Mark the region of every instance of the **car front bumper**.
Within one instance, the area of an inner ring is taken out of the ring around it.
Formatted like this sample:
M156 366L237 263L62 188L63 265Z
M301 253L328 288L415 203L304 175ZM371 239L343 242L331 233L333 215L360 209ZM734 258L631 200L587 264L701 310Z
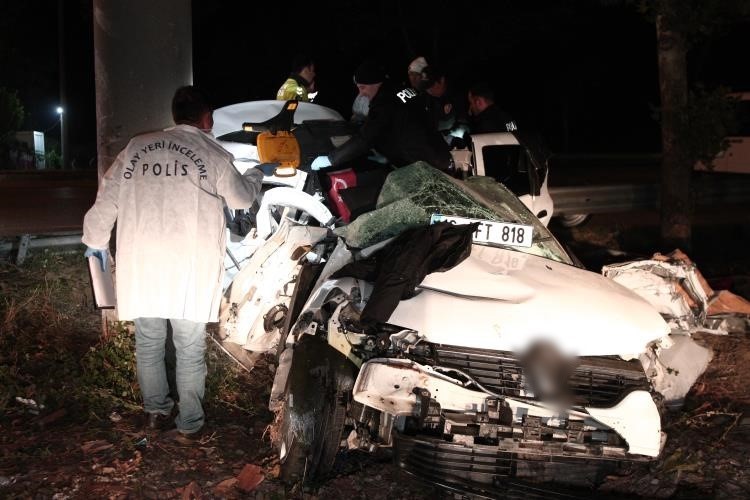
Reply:
M657 406L647 390L631 389L617 403L604 407L575 406L563 408L530 398L502 396L480 385L459 380L439 368L404 359L376 358L363 364L354 385L353 396L356 402L396 417L396 429L404 433L467 449L493 450L490 453L509 453L526 456L645 461L658 456L662 444L661 419Z

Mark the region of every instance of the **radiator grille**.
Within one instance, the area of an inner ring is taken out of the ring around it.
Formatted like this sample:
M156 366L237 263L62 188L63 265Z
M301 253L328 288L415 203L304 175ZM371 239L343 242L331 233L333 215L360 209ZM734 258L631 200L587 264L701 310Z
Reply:
M580 357L576 368L569 380L569 386L574 396L574 404L592 407L609 407L617 403L628 393L636 389L649 390L648 381L638 361L627 362L616 358L604 357ZM432 344L435 364L440 367L457 369L467 374L490 391L506 396L521 397L521 392L525 390L524 370L517 356L510 352Z
M405 435L397 433L395 437L395 453L398 466L415 477L437 485L446 490L468 494L472 498L484 498L521 499L592 498L590 492L595 479L617 467L616 462L546 456L532 461L521 458L516 454L489 447L468 447L432 438Z

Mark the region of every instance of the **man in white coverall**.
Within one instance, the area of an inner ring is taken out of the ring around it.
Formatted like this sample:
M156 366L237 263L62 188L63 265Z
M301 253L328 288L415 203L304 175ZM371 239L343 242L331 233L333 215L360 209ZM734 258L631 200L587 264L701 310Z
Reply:
M138 135L131 140L102 178L95 203L85 216L82 242L88 246L86 254L100 257L103 267L107 261L107 248L113 226L117 221L116 286L119 319L135 321L137 372L149 429L167 428L175 402L170 397L164 358L167 323L171 323L176 353L176 382L179 399L179 412L175 420L178 440L193 441L200 436L205 418L202 405L205 389L205 324L218 319L225 250L225 205L234 210L250 207L260 192L263 173L254 167L242 175L233 167L232 158L208 133L213 125L212 111L204 94L194 86L177 89L172 102L172 113L176 126L161 131Z

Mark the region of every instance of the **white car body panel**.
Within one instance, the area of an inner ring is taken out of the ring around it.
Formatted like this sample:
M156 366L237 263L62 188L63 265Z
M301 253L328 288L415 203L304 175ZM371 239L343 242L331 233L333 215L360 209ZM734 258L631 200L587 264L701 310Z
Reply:
M295 225L284 219L276 232L253 256L249 264L242 269L234 278L228 303L234 309L226 314L222 314L224 329L230 341L240 345L249 350L259 352L267 351L278 346L279 336L279 327L266 331L263 320L272 308L280 304L288 307L292 290L285 289L290 282L290 277L296 275L300 266L300 259L291 258L299 247L312 246L324 238L327 232L325 228Z
M335 219L329 210L321 202L311 195L299 190L288 187L278 187L266 191L261 202L260 208L257 215L257 237L265 239L278 227L270 212L270 207L277 206L302 210L316 219L323 224L332 227L333 223Z
M648 343L669 333L669 328L658 313L644 300L631 291L604 277L588 271L535 256L496 248L473 245L472 254L463 262L446 272L429 274L421 284L422 290L417 296L399 303L388 323L415 330L432 342L480 348L521 352L535 340L550 340L564 353L572 356L617 355L629 360L644 351ZM502 265L494 267L491 263L496 256L499 262L507 262L510 254L515 254L524 263L514 270Z
M624 437L628 443L630 453L656 457L660 453L661 433L660 416L651 396L647 391L632 391L621 402L610 408L586 408L589 414L598 421L610 427Z
M239 103L216 109L213 114L214 123L213 128L213 135L217 137L240 130L243 123L248 122L260 123L275 117L283 108L285 101L277 100L264 100ZM300 102L294 116L294 124L300 124L307 120L344 120L342 116L333 109L307 102Z

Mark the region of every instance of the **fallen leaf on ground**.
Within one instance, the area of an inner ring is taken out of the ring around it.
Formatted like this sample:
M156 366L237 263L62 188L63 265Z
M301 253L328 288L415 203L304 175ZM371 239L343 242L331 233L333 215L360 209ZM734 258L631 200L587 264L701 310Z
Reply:
M264 479L263 470L260 466L253 464L246 464L240 473L237 478L238 482L238 487L245 492L249 492L255 489Z
M222 497L226 497L231 496L234 491L236 486L238 483L238 478L234 477L222 481L213 488L213 492L215 496Z
M182 500L199 500L203 498L202 490L198 484L194 480L183 489L181 497Z

